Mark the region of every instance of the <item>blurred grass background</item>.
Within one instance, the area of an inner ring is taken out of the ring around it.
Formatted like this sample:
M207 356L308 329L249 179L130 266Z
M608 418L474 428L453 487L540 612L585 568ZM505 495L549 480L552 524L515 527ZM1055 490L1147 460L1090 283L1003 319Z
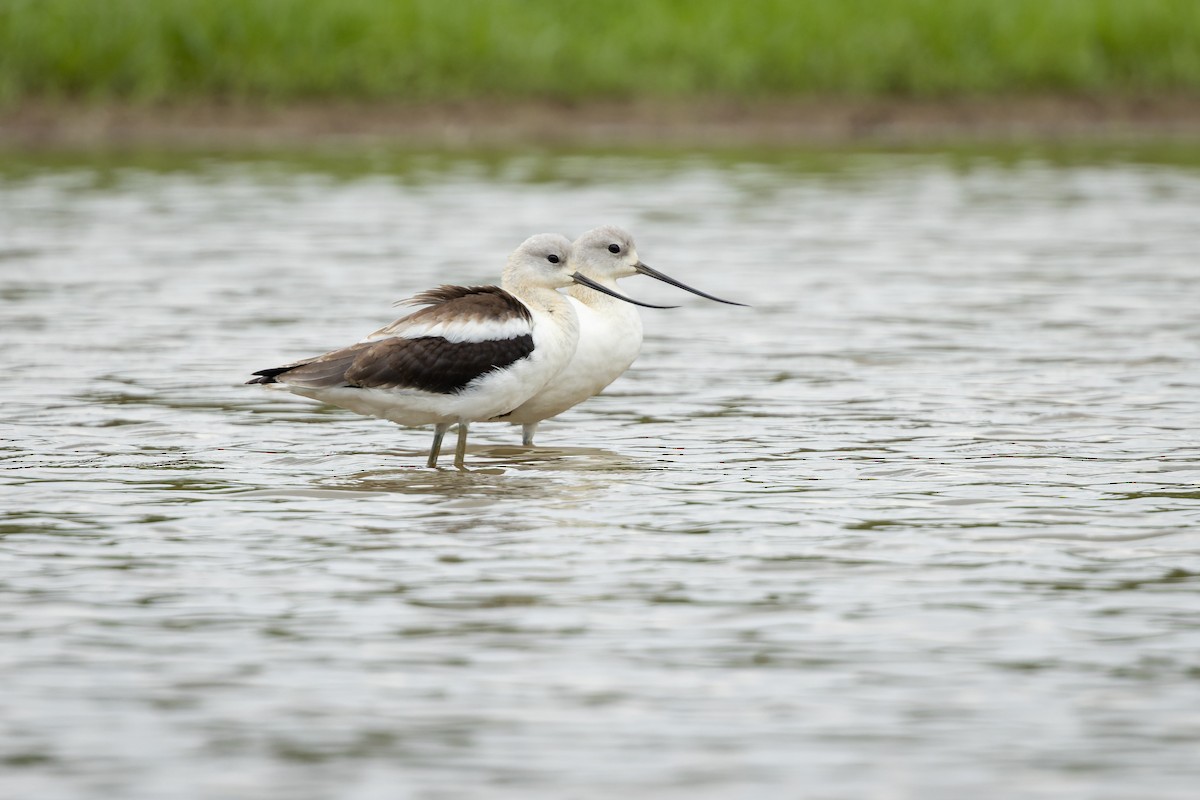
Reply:
M459 101L482 97L561 100L724 97L771 99L801 96L914 97L1043 93L1163 93L1200 91L1200 0L749 0L330 0L0 0L0 104L11 106L32 100L146 103L204 101L292 102L324 99L409 102Z

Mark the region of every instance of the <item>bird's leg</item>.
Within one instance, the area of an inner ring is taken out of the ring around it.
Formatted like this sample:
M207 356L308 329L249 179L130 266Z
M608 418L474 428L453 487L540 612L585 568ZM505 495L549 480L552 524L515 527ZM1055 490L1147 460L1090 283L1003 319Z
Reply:
M464 421L459 421L457 427L458 437L454 465L460 469L464 469L464 462L466 451L466 446L469 427L468 423Z
M538 422L534 422L532 423L524 424L522 428L522 444L526 447L532 447L534 444L534 438L538 426Z
M447 424L437 424L435 427L435 433L427 463L427 467L435 469L440 452L444 436L451 425Z

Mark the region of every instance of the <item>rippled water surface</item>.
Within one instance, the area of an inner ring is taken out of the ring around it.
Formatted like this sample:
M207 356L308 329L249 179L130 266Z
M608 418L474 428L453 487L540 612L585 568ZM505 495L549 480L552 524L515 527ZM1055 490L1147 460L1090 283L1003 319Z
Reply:
M1200 771L1200 170L1108 160L1094 165L856 154L815 169L792 163L584 156L421 162L380 170L221 160L178 169L61 164L12 170L0 180L0 675L0 787L12 798L905 798L1196 798ZM350 342L396 317L390 302L441 282L494 282L507 252L533 231L581 232L607 221L629 226L647 263L711 292L752 303L750 310L716 305L637 278L623 284L632 295L684 306L645 314L643 356L606 394L542 426L534 451L509 426L475 426L466 473L422 467L430 435L241 384L251 371Z

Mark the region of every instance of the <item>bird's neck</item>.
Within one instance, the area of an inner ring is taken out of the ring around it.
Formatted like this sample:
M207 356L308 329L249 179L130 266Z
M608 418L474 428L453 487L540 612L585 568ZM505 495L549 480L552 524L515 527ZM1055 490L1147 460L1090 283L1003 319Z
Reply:
M512 279L506 275L502 285L505 290L516 297L532 310L554 315L569 315L573 313L566 298L555 289Z
M610 307L623 307L634 310L634 306L623 301L579 284L573 284L566 290L569 295L585 305L593 308ZM617 284L616 280L610 277L600 277L587 275L597 283L607 288L617 292L621 291Z
M526 295L530 301L537 303L541 310L554 314L562 313L571 314L571 307L566 297L557 290L545 288L538 288L533 292Z

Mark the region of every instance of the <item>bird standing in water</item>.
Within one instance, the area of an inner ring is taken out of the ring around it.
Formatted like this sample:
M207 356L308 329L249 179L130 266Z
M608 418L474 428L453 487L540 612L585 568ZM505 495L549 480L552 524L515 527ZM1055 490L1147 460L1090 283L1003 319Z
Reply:
M634 303L571 269L571 242L561 235L541 234L528 238L508 259L501 286L443 286L417 295L407 302L422 308L373 333L360 342L320 356L261 371L248 383L266 385L407 426L435 425L435 434L426 465L435 468L445 433L453 423L459 427L454 465L463 468L469 423L499 416L516 408L541 389L570 362L578 341L579 321L569 301L555 289L578 283Z
M619 279L639 274L654 278L708 299L732 305L743 305L701 292L649 267L640 261L633 238L626 230L610 225L591 230L577 238L572 245L571 265L576 274L591 279L591 284L577 283L568 289L569 300L579 320L579 342L569 364L542 389L514 410L494 420L523 425L523 445L532 446L539 422L557 415L599 393L628 369L639 353L643 338L642 322L638 311L629 304L616 301Z

